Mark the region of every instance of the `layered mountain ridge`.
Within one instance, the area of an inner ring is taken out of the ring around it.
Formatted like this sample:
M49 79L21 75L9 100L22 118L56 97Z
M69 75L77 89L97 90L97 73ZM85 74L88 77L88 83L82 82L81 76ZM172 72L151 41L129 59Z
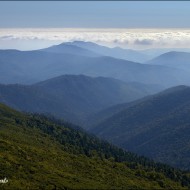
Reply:
M190 85L189 72L181 68L177 68L169 67L164 65L144 64L134 62L98 54L87 49L82 48L77 46L65 44L54 46L44 49L32 51L0 50L0 83L5 84L12 84L16 83L23 84L32 84L55 77L66 74L77 75L81 74L94 77L109 77L121 80L127 82L138 82L146 84L151 84L163 86L165 88L178 85ZM101 49L101 46L95 45L96 47ZM73 42L72 45L78 42Z
M127 83L114 79L110 78L100 77L94 78L82 75L64 75L31 85L0 85L0 101L16 109L28 112L34 112L39 113L50 114L58 118L63 118L74 123L81 124L85 121L88 115L89 115L116 104L132 101L150 94L160 91L160 87L152 85L152 86L141 84Z
M136 152L136 153L150 157L158 161L168 163L176 167L179 167L185 169L189 169L190 167L188 160L190 151L189 142L189 136L190 122L189 118L190 112L190 87L184 86L178 86L148 97L133 103L131 106L126 104L118 111L107 118L101 122L91 129L94 133L107 140L129 150Z

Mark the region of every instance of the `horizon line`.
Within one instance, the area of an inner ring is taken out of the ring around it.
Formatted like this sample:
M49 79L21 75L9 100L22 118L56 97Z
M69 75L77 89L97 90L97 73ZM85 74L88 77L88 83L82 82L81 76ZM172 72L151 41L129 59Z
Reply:
M69 30L73 29L86 30L111 30L109 29L116 30L118 29L123 30L137 30L141 29L146 30L154 30L152 29L162 30L166 29L171 30L176 30L181 29L186 30L190 30L190 26L189 28L185 27L179 27L181 28L177 27L176 28L172 27L167 27L169 28L163 27L158 27L160 28L152 27L149 28L149 27L144 28L133 27L126 28L122 27L109 27L105 28L101 27L96 28L88 27L89 28L85 27L0 27L0 31L2 29L12 29L10 30L15 29L64 29Z

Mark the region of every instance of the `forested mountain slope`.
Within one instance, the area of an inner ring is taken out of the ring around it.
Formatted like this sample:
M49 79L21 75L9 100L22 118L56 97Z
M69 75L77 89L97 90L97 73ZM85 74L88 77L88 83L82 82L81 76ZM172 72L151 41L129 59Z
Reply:
M133 105L118 112L91 129L96 134L124 148L149 157L161 162L163 162L185 169L190 169L189 160L190 154L190 149L189 145L190 141L190 97L190 87L184 86L178 86L149 97Z
M9 108L4 105L0 104L0 148L1 152L0 157L0 166L1 170L0 179L8 178L8 183L0 185L2 189L65 189L69 188L76 189L108 189L112 188L143 189L180 189L187 188L190 183L190 179L186 173L161 164L157 164L143 157L139 157L134 154L125 151L98 139L97 138L82 131L74 129L72 125L68 124L60 124L60 122L51 120L45 117L37 115L26 115L15 111Z

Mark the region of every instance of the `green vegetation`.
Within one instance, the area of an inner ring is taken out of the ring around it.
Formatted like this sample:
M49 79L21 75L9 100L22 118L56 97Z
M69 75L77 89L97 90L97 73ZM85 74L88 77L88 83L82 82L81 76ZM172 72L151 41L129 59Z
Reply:
M28 115L17 112L5 106L0 104L0 179L6 178L10 181L5 184L0 184L1 189L65 189L69 188L78 189L115 189L119 188L130 189L187 189L190 184L190 179L186 173L162 164L156 163L143 157L139 157L136 155L122 150L104 141L102 141L92 135L89 135L74 126L38 115Z

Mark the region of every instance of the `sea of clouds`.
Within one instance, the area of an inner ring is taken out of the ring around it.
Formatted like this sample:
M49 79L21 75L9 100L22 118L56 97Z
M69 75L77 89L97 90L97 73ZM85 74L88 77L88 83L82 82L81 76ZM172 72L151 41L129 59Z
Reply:
M80 41L89 41L104 45L111 47L119 46L123 48L138 49L161 48L190 48L190 29L86 29L74 28L76 29L68 28L25 28L19 29L0 29L0 49L17 49L26 50L43 48L51 45L58 44L63 42Z

